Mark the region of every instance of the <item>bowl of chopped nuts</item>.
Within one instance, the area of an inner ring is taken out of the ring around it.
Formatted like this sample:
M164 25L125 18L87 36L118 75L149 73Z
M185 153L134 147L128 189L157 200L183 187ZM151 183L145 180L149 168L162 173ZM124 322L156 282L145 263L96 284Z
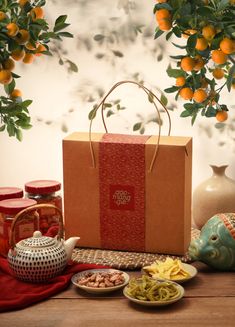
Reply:
M76 274L72 276L71 280L73 284L77 287L90 293L105 293L115 291L122 288L129 283L129 275L122 271L114 269L90 269Z

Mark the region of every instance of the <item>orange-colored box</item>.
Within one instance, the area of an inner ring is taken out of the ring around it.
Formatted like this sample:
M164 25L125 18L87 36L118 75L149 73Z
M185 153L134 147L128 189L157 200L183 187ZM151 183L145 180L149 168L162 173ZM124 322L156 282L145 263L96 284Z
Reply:
M92 142L89 138L89 133L74 132L63 140L64 205L65 227L66 237L77 235L81 237L77 246L84 247L181 255L187 251L191 236L191 204L192 182L192 137L185 137L161 136L159 140L157 136L142 136L92 133ZM94 156L92 157L92 148Z

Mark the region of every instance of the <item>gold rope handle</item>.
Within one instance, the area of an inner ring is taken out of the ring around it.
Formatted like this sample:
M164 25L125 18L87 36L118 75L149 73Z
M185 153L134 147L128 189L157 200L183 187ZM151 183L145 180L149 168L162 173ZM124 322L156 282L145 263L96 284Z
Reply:
M141 88L148 96L148 97L152 96L152 102L157 112L158 118L160 122L160 112L154 99L158 101L159 103L164 109L167 114L169 123L168 137L170 135L171 129L171 119L168 111L166 107L162 102L153 92L143 85L139 83L134 81L125 80L117 83L111 88L98 105L93 112L90 122L89 131L89 139L90 149L92 160L92 165L94 169L96 166L96 164L93 146L91 138L92 130L92 125L93 119L94 119L99 108L101 107L102 120L105 130L106 134L108 132L104 117L104 109L105 101L110 94L119 86L123 84L129 83L130 84L134 84ZM159 124L158 134L158 138L157 142L149 168L149 172L151 172L156 159L159 147L160 138L161 132L161 125Z
M24 218L25 214L27 214L33 211L34 218L39 220L39 215L37 211L38 209L47 208L51 208L56 210L59 215L59 229L57 237L59 238L59 240L63 238L64 233L63 216L62 211L57 207L53 205L49 204L37 204L29 207L20 211L20 212L16 214L12 222L9 239L10 248L13 249L14 249L15 245L15 227L17 223L19 220Z

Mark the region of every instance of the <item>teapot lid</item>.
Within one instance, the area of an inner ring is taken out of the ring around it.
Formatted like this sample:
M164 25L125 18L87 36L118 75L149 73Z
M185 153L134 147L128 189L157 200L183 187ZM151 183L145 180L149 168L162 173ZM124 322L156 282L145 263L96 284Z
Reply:
M42 234L40 231L36 231L33 233L33 237L22 240L21 241L17 243L17 247L27 247L36 248L53 246L53 245L57 244L57 240L54 238L46 236L42 236Z

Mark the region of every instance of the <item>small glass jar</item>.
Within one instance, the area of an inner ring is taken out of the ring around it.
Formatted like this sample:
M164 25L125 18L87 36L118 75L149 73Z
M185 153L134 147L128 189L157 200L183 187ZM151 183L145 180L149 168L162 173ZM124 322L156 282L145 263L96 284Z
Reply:
M36 181L31 181L25 184L25 190L27 198L35 200L39 204L51 204L62 210L62 198L58 192L61 188L61 183L57 181L51 180L34 180ZM59 220L58 213L55 209L51 208L46 208L46 207L38 210L40 218L39 226L41 231L43 235L55 236L57 233L59 225Z
M22 210L27 208L38 203L34 200L21 198L17 198L13 199L8 199L0 201L0 212L1 216L0 225L0 254L6 257L10 247L9 243L11 226L14 218L16 214ZM15 233L15 241L16 243L23 239L27 238L32 236L34 231L38 229L38 222L33 212L25 214L25 216L17 223Z

